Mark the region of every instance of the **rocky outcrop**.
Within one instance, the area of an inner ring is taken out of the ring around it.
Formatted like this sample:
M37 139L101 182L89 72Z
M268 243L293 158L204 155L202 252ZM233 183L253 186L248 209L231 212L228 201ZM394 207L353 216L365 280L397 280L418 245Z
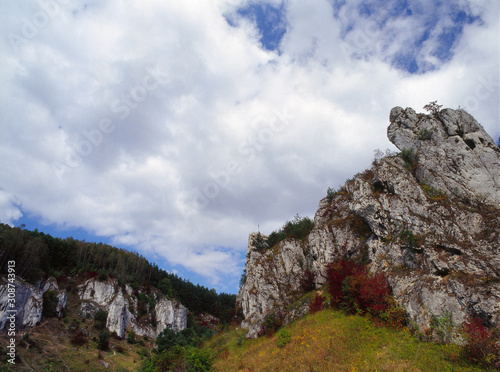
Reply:
M300 280L307 267L316 274L316 287L326 283L326 265L339 257L369 262L371 272L383 272L389 281L396 301L405 308L415 325L428 328L432 317L451 312L455 323L460 324L472 314L480 316L492 324L500 325L500 150L480 125L466 111L446 109L433 115L417 114L413 109L396 107L391 111L388 138L403 152L389 155L374 161L373 167L349 180L342 188L321 201L314 220L315 227L304 241L283 241L271 249L261 252L254 248L255 235L250 236L246 267L246 279L240 290L237 300L241 305L245 319L242 326L248 329L247 337L256 337L261 323L271 311L303 313L304 306L297 310L297 300L300 296Z
M134 291L130 286L126 285L122 288L115 279L110 279L101 282L94 279L89 279L79 287L79 296L82 301L80 307L81 316L94 316L98 309L107 310L106 328L111 332L115 332L119 337L123 338L129 330L138 335L154 338L167 327L177 332L187 327L187 309L175 300L169 300L158 292L151 289ZM143 298L148 298L148 304L138 299L143 292ZM154 308L150 307L154 302Z
M158 291L150 288L147 289L148 304L140 310L144 313L139 314L138 306L144 305L144 300L141 304L138 298L143 291L134 291L128 284L121 288L115 279L110 279L103 281L90 279L78 287L78 294L81 301L80 308L80 315L84 317L93 317L100 308L108 313L106 327L110 332L116 332L119 337L125 337L128 330L134 331L138 335L154 338L166 328L170 328L177 332L187 327L187 309L177 301L168 299ZM54 278L32 285L19 278L15 279L13 284L15 289L15 312L9 311L9 286L6 278L0 278L0 331L6 328L8 321L8 316L14 313L16 330L37 325L42 319L42 313L44 305L44 293L51 291L57 292L56 316L62 317L67 304L68 298L66 290L59 288L57 282Z
M9 281L5 278L0 278L0 331L4 329L9 315L15 314L15 319L16 331L24 327L28 326L32 327L39 323L42 319L43 301L43 294L50 290L56 291L58 300L56 311L57 316L62 316L67 300L67 295L66 290L60 290L55 279L51 278L48 280L40 283L36 286L28 283L17 277L11 284L15 289L15 302L9 302ZM14 304L13 308L9 307L9 304Z

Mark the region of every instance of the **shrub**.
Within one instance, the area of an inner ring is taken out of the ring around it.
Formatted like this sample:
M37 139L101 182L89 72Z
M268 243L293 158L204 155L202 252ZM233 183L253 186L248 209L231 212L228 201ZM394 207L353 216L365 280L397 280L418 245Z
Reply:
M278 343L276 344L280 347L283 347L291 341L291 335L288 329L284 328L281 328L277 333Z
M407 149L404 149L397 155L403 159L408 170L412 172L415 170L415 164L416 158L415 149L411 148Z
M431 330L436 332L440 342L444 344L448 344L451 342L453 335L455 326L454 325L451 312L447 311L443 315L439 317L433 316L431 320Z
M176 336L175 332L171 329L167 328L161 332L158 336L156 340L156 350L160 353L173 347L176 343Z
M284 321L284 315L281 311L275 312L274 310L267 315L264 321L258 334L259 337L264 335L271 336L283 325Z
M87 337L85 335L83 330L82 329L78 329L73 335L70 340L71 343L76 346L80 346L84 345L87 341Z
M245 284L246 280L246 270L244 270L240 278L239 283L239 288L240 288Z
M94 328L100 330L104 329L105 328L108 314L107 312L101 309L100 309L95 313L94 318L95 322L94 323Z
M269 248L267 240L263 236L259 231L252 243L253 245L255 250L260 252L268 249Z
M268 236L267 241L267 247L272 248L281 241L288 239L293 239L302 240L306 238L314 227L314 222L310 218L306 217L301 218L297 213L293 221L287 221L281 229L274 231Z
M399 237L403 244L404 249L405 248L415 248L420 240L414 234L412 231L404 229L399 233Z
M97 345L98 349L104 351L108 350L109 346L109 334L107 330L104 330L100 335L99 333Z
M47 290L43 295L43 302L42 315L45 317L54 317L58 314L56 314L56 310L58 302L57 291L53 290Z
M332 307L339 307L348 312L367 313L380 318L390 307L390 288L383 274L379 274L371 275L367 272L366 267L347 260L339 260L329 265L327 272L329 285L329 292L331 296L331 303Z
M497 343L498 337L493 329L487 327L481 318L477 317L473 317L463 325L463 335L465 339L465 344L462 349L463 355L467 360L473 363L487 366L500 367L500 348Z
M329 286L329 292L331 296L331 307L338 307L340 303L342 303L344 299L344 294L342 288L343 282L345 278L352 275L356 272L363 270L361 266L357 264L352 261L342 260L337 260L329 265L327 269L327 273Z
M209 349L200 349L193 347L187 347L184 352L184 357L187 362L188 366L188 371L197 372L208 372L212 370L212 366L214 357Z
M442 106L437 104L437 99L436 101L432 101L423 107L427 112L429 112L434 115L438 114Z
M321 295L318 292L314 298L314 299L309 305L309 309L311 314L313 314L323 309L325 300L326 300L326 297Z
M127 333L127 342L130 344L135 344L136 342L135 336L135 332L132 330Z
M424 183L421 183L420 185L422 189L429 198L435 201L447 200L448 196L447 195L444 191L437 189L431 186Z
M315 289L315 274L310 269L306 269L303 274L300 283L301 288L305 291L308 292L314 289Z
M338 193L338 191L332 188L328 187L327 192L327 196L326 196L328 203L332 203L332 202L334 198Z

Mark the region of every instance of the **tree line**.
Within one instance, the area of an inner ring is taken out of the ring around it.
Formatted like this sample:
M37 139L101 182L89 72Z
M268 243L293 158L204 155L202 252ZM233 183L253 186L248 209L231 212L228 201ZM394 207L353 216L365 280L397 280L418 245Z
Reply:
M36 229L32 231L0 223L0 272L7 272L8 261L14 260L16 264L16 274L31 283L35 283L41 279L50 276L60 279L66 276L75 277L88 277L97 275L102 280L110 276L118 280L118 284L128 284L135 288L146 285L157 287L166 295L176 299L193 312L207 312L217 317L224 322L229 321L234 305L236 296L232 294L218 293L213 289L209 289L181 278L175 274L168 272L151 263L140 254L101 243L92 243L74 239L70 237L65 239L55 238Z

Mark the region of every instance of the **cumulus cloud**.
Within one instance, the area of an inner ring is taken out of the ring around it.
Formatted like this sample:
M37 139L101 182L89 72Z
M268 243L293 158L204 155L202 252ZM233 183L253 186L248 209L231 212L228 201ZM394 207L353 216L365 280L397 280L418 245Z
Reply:
M0 221L13 224L24 214L35 216L40 223L83 229L123 247L129 247L206 278L206 284L234 293L243 266L248 233L258 229L267 234L297 214L312 216L327 187L335 187L370 164L374 149L392 147L385 137L389 111L395 105L419 108L435 98L447 107L464 107L472 112L494 138L499 138L498 5L479 0L437 5L429 1L395 1L387 12L377 1L250 1L128 2L126 6L117 1L79 3L67 0L33 2L24 0L2 4L0 53L3 59L0 98L1 138ZM257 16L268 8L272 11L261 25ZM278 23L274 29L268 20L274 17Z

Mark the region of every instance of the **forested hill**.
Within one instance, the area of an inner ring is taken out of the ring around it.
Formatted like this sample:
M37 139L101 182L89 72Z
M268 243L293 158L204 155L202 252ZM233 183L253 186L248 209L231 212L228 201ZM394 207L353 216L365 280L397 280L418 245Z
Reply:
M14 259L16 263L16 274L29 282L34 283L43 278L51 276L59 279L66 276L85 278L97 276L101 279L105 279L109 276L117 279L120 284L129 284L133 288L145 285L156 287L169 297L174 297L192 312L204 312L212 314L224 322L229 320L235 301L235 295L224 293L218 293L214 290L190 282L164 270L153 264L137 253L128 251L101 243L91 243L70 238L65 239L55 238L36 229L32 231L0 223L0 272L7 273L7 262Z

